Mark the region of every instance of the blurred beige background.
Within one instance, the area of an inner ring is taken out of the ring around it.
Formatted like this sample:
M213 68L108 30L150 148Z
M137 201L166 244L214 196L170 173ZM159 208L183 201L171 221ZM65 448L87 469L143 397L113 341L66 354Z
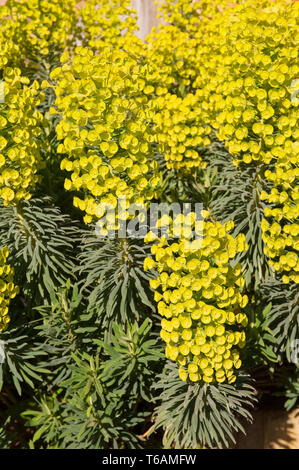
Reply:
M155 3L155 0L132 0L132 6L137 10L138 16L138 21L139 31L138 36L143 39L149 34L153 26L157 26L159 24L159 20L157 18L158 7ZM161 4L161 0L159 0L158 4Z
M259 410L253 412L253 424L246 426L246 436L240 433L237 438L237 444L233 448L242 449L299 449L299 407L290 412L285 411L281 405L277 409L274 404L271 406L266 406Z

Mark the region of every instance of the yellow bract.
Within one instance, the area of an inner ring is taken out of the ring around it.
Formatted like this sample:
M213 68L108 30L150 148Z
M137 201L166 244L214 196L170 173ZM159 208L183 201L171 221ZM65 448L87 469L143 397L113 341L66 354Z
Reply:
M234 157L236 165L242 161L246 163L257 162L271 163L287 154L289 141L298 140L298 125L299 109L295 101L291 99L292 93L291 85L299 74L298 51L298 36L299 14L298 3L285 0L272 2L268 0L254 0L250 2L246 1L217 13L193 35L198 41L197 56L198 76L193 85L201 96L201 106L210 114L210 122L217 131L217 136L226 143L228 150Z
M23 66L29 61L46 56L54 50L63 50L65 47L72 48L76 40L73 36L78 35L78 16L76 6L76 0L68 0L67 2L63 0L7 0L4 6L0 6L0 14L1 34L5 41L13 44L14 53L11 57L9 65Z
M56 129L58 138L62 141L58 148L58 152L67 154L69 158L64 158L61 163L61 169L71 172L70 179L65 180L66 190L83 191L85 198L75 197L74 204L86 213L85 223L106 219L102 227L102 235L106 234L106 230L118 229L120 220L126 220L136 214L128 212L133 206L144 207L155 196L160 180L157 163L152 157L152 143L155 137L149 124L152 112L149 100L144 90L147 73L146 68L138 65L125 51L104 49L100 55L95 55L88 48L78 47L72 61L64 64L52 72L51 77L58 82L55 89L57 110L61 115L61 120ZM108 215L110 207L117 215L109 221Z
M234 382L236 378L233 370L240 368L241 364L238 348L245 346L245 334L242 328L247 325L247 317L242 311L248 301L247 296L241 293L242 278L240 265L235 266L230 262L238 253L247 250L244 234L234 238L228 232L234 227L231 221L222 226L221 223L203 220L202 238L197 240L197 245L183 237L176 241L163 237L155 241L151 249L154 258L147 257L144 264L144 270L156 268L160 275L149 283L155 291L155 299L158 304L158 312L163 316L161 336L166 343L166 356L180 365L179 376L184 380L211 382ZM190 228L194 229L197 222L193 221ZM204 216L209 217L205 210Z
M286 0L274 1L258 1L244 2L215 16L207 25L203 38L201 29L197 36L203 40L198 49L198 62L202 70L194 84L195 88L200 88L203 108L209 110L211 123L217 130L217 137L224 141L236 164L244 163L257 165L261 163L274 166L274 170L270 169L265 172L265 178L271 182L273 188L268 196L263 192L263 198L271 204L265 211L266 220L262 224L265 252L271 259L270 264L277 271L282 273L284 282L299 282L298 229L299 201L298 193L299 151L299 113L298 102L296 98L299 69L298 51L299 35L299 3Z
M5 330L10 320L9 316L8 316L10 300L14 298L19 292L19 288L13 284L14 271L13 268L6 264L6 261L9 253L7 247L5 247L0 250L0 332Z
M299 283L299 217L299 142L294 143L289 143L288 152L282 159L278 159L274 171L267 170L265 175L273 185L273 187L270 193L262 193L262 199L266 200L272 205L265 209L265 218L262 223L263 236L263 240L265 244L265 252L270 258L270 263L276 271L283 273L283 280L286 284L291 281Z
M271 194L261 196L271 204L266 210L263 225L265 252L271 259L270 263L275 270L282 273L284 282L299 282L298 229L299 199L298 194L299 92L299 7L298 3L290 0L257 0L237 2L190 1L182 0L175 2L167 0L162 9L173 29L179 30L177 37L185 35L185 49L189 40L188 76L170 74L172 78L172 87L180 80L192 89L197 118L193 120L195 136L201 146L209 143L208 135L204 138L204 129L214 128L219 139L223 141L238 167L242 163L259 167L270 166L263 176L272 184ZM193 158L194 166L198 166L195 147L191 153L184 140L192 128L191 123L194 113L190 113L191 119L184 120L180 114L184 101L168 95L163 104L163 113L157 116L157 130L161 148L165 153L169 168L192 167L192 162L186 156ZM178 103L176 113L167 111L173 101ZM176 41L172 49L176 51Z
M132 9L130 0L88 0L83 5L79 11L81 27L83 33L82 42L84 46L88 46L95 50L100 50L104 47L121 48L132 50L130 42L133 41L135 46L139 43L141 48L141 42L132 34L138 29L137 24L136 11Z
M208 123L208 115L201 110L196 94L188 94L183 98L176 96L178 95L169 93L156 99L157 111L153 118L154 124L154 130L157 134L157 138L159 143L159 151L164 154L167 163L167 167L189 172L192 168L201 166L206 167L198 151L200 147L208 146L210 142L209 136L212 130Z
M19 69L7 67L4 70L3 83L4 81L4 99L0 106L0 195L5 205L17 203L20 199L29 199L31 196L31 191L35 186L39 180L37 172L42 166L39 152L39 148L36 139L40 133L40 126L42 117L37 107L40 103L40 99L38 96L38 85L35 81L30 87L28 78L22 77Z

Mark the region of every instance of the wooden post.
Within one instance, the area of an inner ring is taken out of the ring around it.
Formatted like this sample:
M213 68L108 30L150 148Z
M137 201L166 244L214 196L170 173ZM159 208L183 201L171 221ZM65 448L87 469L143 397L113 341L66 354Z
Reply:
M138 21L139 31L137 34L141 39L145 39L145 38L150 32L153 26L158 26L159 20L157 19L158 7L155 3L155 0L132 0L132 4L133 8L137 11L138 17Z

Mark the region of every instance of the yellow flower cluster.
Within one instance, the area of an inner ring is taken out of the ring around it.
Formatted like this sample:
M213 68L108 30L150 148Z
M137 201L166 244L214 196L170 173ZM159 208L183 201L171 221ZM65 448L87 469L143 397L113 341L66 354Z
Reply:
M165 94L165 91L180 93L186 87L190 86L197 76L197 68L194 62L196 58L196 51L197 41L193 39L187 32L180 30L176 25L161 25L157 31L154 27L151 33L147 38L147 46L145 52L145 59L157 73L157 83L158 87L154 95L159 96Z
M178 98L178 85L182 84L190 90L199 123L204 123L210 133L210 126L216 129L218 138L224 141L236 164L242 162L253 165L270 165L264 176L274 185L270 195L262 194L262 199L267 199L272 206L266 209L262 227L266 253L271 259L270 263L274 269L282 273L284 282L298 282L298 180L299 64L298 59L299 3L289 0L256 0L239 2L213 1L166 0L161 8L165 20L172 26L162 26L158 33L153 35L148 48L154 48L160 64L159 56L163 57L167 67L163 70L172 78L166 86L177 95L167 95L157 99L157 103L161 103L155 122L160 151L165 153L168 168L192 169L192 160L185 157L192 155L194 167L198 165L196 139L202 137L205 126L197 126L192 114L188 115L184 106L184 98ZM187 136L194 125L198 128L195 132L194 147L185 145L183 130ZM207 135L198 146L209 144L209 139ZM180 47L189 51L185 58L180 52ZM169 43L173 45L167 58L166 50ZM181 73L178 64L186 71ZM182 118L185 110L186 119Z
M275 171L266 170L265 176L273 185L270 194L262 193L261 198L271 203L271 206L265 208L264 214L267 219L262 220L263 239L265 246L265 252L270 258L270 265L277 271L283 273L282 280L286 283L292 281L299 283L299 218L299 142L289 144L289 150L284 159L278 160L275 166Z
M269 165L269 169L265 171L265 178L269 180L273 187L270 195L262 194L262 198L268 200L271 206L265 209L265 217L271 219L263 221L265 252L271 259L270 263L274 269L284 274L283 278L285 282L293 281L298 282L298 184L299 91L298 80L299 73L298 48L299 4L290 0L280 0L273 2L269 0L252 0L234 4L232 8L220 8L209 16L202 17L203 22L197 31L192 30L192 36L198 43L196 62L198 66L198 75L192 86L196 91L200 109L208 114L208 121L217 131L218 138L224 141L236 164L242 162L253 165ZM192 11L193 18L198 18L197 12Z
M158 110L153 117L154 127L159 144L158 149L164 155L168 168L173 168L177 170L190 172L193 167L206 167L198 151L199 148L210 144L210 140L209 136L212 130L210 126L206 124L208 115L200 109L196 94L189 93L183 98L178 97L177 95L168 93L167 95L157 98L156 102Z
M14 271L13 268L6 264L6 261L9 253L7 247L5 247L0 250L0 332L6 329L10 319L8 315L9 310L9 306L10 300L14 298L19 292L19 288L13 284Z
M38 89L38 84L35 82L29 87L29 79L22 77L19 69L7 67L4 70L3 85L3 103L0 103L0 195L5 205L17 203L20 199L29 199L31 195L31 191L39 180L37 172L42 166L38 146L36 139L40 133L40 125L42 117L37 108L40 103L41 95L37 97Z
M145 68L137 66L136 61L123 51L104 49L100 55L95 55L88 48L78 47L72 61L68 63L68 55L64 54L61 59L63 65L54 70L51 75L52 80L57 80L56 92L56 106L61 115L61 119L56 129L58 138L63 141L58 148L58 152L69 155L61 161L61 168L71 173L70 179L65 179L65 189L80 191L86 196L82 198L74 197L74 204L86 213L84 219L87 224L94 220L107 219L107 207L113 207L116 212L116 220L111 222L111 229L118 229L118 219L129 219L128 209L134 204L145 204L153 198L160 182L157 162L151 158L151 144L155 137L149 125L149 120L152 113L149 102ZM127 197L119 212L118 207L119 198Z
M214 50L208 49L205 65L199 62L198 53L204 43L205 37L205 23L209 23L216 13L220 14L219 7L227 2L199 1L179 0L175 2L171 0L167 0L161 7L166 24L161 25L157 31L154 27L152 32L147 38L147 47L145 53L145 59L155 72L154 80L150 84L158 106L158 113L155 119L157 123L156 131L160 145L160 151L164 153L168 168L173 168L186 172L191 172L193 168L201 165L201 158L198 152L199 148L210 144L209 136L211 132L210 122L212 122L210 104L204 102L206 92L198 85L193 85L198 82L197 77L201 77L202 71L207 83L214 80L212 68L208 65L211 61L209 56L213 56ZM209 48L205 45L205 51Z
M72 47L74 43L74 36L76 31L78 31L78 18L77 9L75 8L76 0L68 0L67 2L63 0L7 0L5 5L0 6L0 26L4 37L7 41L17 45L19 51L19 55L14 54L14 62L10 64L19 66L29 60L48 55L51 49L55 47L62 50L66 47Z
M167 23L173 24L182 30L187 32L191 35L196 34L201 27L204 21L209 21L215 17L215 15L224 9L232 6L237 3L236 1L232 2L228 0L164 0L159 9L161 13L160 17Z
M266 0L245 2L216 15L214 19L208 23L205 30L200 35L197 58L201 72L193 87L201 89L202 106L211 109L211 122L218 131L217 136L225 141L230 153L235 157L235 163L242 160L246 163L261 161L268 163L284 155L288 141L298 138L298 110L292 105L290 89L292 82L299 74L298 53L298 37L299 9L298 4L285 0L273 2Z
M13 65L20 62L20 50L19 45L11 40L13 36L15 28L12 22L10 22L7 27L4 27L4 22L7 21L1 17L2 12L1 9L2 7L0 5L0 70L2 70L5 66L9 65Z
M154 27L152 32L147 38L147 46L145 52L144 59L153 72L149 85L152 89L154 106L156 113L153 118L155 130L159 144L159 151L164 154L168 168L173 168L182 172L191 172L193 167L204 166L198 151L199 147L210 145L209 135L212 129L208 124L210 116L202 108L197 95L191 87L197 76L198 70L196 59L196 51L198 44L197 40L193 38L189 31L185 31L179 23L175 22L173 17L173 24L162 24L157 31ZM182 7L181 2L171 5L171 12ZM184 2L189 12L189 6Z
M133 34L138 28L137 25L136 11L131 8L131 0L88 0L83 5L79 12L83 33L83 45L98 50L108 46L112 48L117 46L119 48L125 47L129 40L135 41Z
M191 84L200 99L200 109L204 112L209 111L208 122L218 129L218 137L226 143L237 164L240 159L247 163L258 161L270 162L285 154L289 139L298 139L298 108L294 109L291 98L291 87L293 79L298 76L298 3L285 0L274 2L269 0L248 2L210 1L167 0L162 7L167 20L172 24L172 28L187 34L191 47L187 48L190 55L189 59ZM172 55L178 58L174 37L168 31L168 40L164 39L163 44L173 44L168 63L175 64ZM196 74L196 79L191 81Z
M244 283L240 266L230 262L238 252L246 251L245 237L241 234L235 239L228 233L233 227L233 221L223 225L207 220L197 221L192 213L188 216L176 216L170 231L174 234L183 222L183 236L178 239L167 240L165 236L157 240L151 247L151 251L155 258L145 258L144 270L156 268L159 274L158 278L150 281L151 287L156 290L155 295L159 313L163 316L161 336L166 343L166 356L179 364L179 375L182 380L189 378L192 382L203 381L208 383L227 381L231 384L237 379L233 369L239 369L241 365L239 350L245 343L245 333L242 328L247 325L247 317L242 311L248 301L247 296L240 293ZM201 238L191 240L186 237L193 229ZM154 236L150 231L145 241L155 240ZM205 218L209 216L208 212L202 211Z

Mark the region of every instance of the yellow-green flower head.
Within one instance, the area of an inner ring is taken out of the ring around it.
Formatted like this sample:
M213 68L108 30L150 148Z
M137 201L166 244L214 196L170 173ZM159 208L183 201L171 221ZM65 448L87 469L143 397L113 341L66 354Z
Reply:
M208 102L207 89L202 87L202 83L214 83L213 37L208 41L205 37L206 25L227 6L225 2L177 0L166 0L161 7L166 24L162 24L156 31L155 27L152 32L147 38L148 45L145 52L145 59L154 72L148 84L149 94L152 94L156 112L154 119L160 152L164 154L168 168L173 168L185 173L191 172L194 167L204 166L200 154L201 148L210 145L211 124L215 119L211 112L212 105Z
M138 45L137 37L133 35L134 31L138 30L137 21L137 16L136 11L132 9L130 0L88 0L83 5L79 12L83 35L83 45L99 50L106 46L110 47L125 48L129 45L128 42L132 41Z
M20 199L29 199L32 191L39 180L38 171L42 166L39 151L39 147L36 140L40 133L40 126L42 117L36 106L40 105L41 96L38 96L38 84L35 82L29 86L29 79L22 77L19 69L7 67L4 70L3 82L4 88L4 98L0 104L0 197L3 201L5 205L17 203Z
M198 71L196 60L196 53L197 41L192 38L187 32L181 31L176 25L159 25L158 31L155 27L147 38L147 47L145 53L146 62L155 70L155 75L153 76L152 85L157 86L156 95L160 96L164 94L166 90L180 94L184 94L184 90L188 88L196 78Z
M9 22L1 16L6 13L3 12L3 6L0 6L0 71L6 66L15 64L20 62L20 49L18 44L12 40L15 30L15 25L11 22ZM9 23L4 26L5 22Z
M47 55L53 48L62 50L67 47L72 48L75 42L75 36L78 29L78 16L76 6L76 0L39 0L7 0L5 5L0 8L0 26L4 32L5 38L18 46L19 52L19 57L15 55L15 59L11 65L21 66L28 60L40 58Z
M196 94L188 94L183 98L178 97L177 94L167 94L156 99L157 111L153 118L154 124L154 129L157 134L159 145L158 150L164 154L167 163L167 167L185 172L189 172L195 167L206 167L198 151L200 147L208 146L210 142L211 127L206 123L208 118L207 114L201 110Z
M228 0L164 0L159 9L161 13L161 16L165 22L177 26L180 30L188 32L189 35L193 35L201 28L203 23L212 19L221 11L230 7L239 2L239 0L233 3Z
M298 222L299 218L299 143L289 143L289 148L283 159L277 161L275 167L275 171L266 170L265 177L274 185L269 194L262 192L261 197L269 203L264 212L265 218L262 222L263 238L265 246L265 253L270 257L270 265L277 271L283 274L283 282L287 283L291 281L299 284L299 226Z
M297 97L299 69L299 4L290 0L278 0L274 2L267 0L235 2L232 8L226 8L223 1L218 9L206 16L211 2L201 2L200 22L197 29L188 29L198 44L195 62L198 68L197 77L192 85L196 95L198 108L206 113L205 121L215 128L218 138L224 141L236 164L269 165L269 170L265 171L265 177L272 185L271 193L262 197L270 203L266 209L263 226L265 250L274 269L282 274L285 282L293 281L298 283L298 236L297 232L298 212L298 176L299 110ZM195 18L197 13L187 6L188 18L182 14L185 1L179 2L174 10L172 22L180 25L181 29L186 30L191 17ZM171 13L171 2L167 2Z
M19 292L19 288L13 284L14 271L13 268L6 264L6 261L9 253L7 247L5 247L0 250L0 332L5 330L10 320L8 313L9 313L9 308L10 300L14 298Z
M199 74L193 85L200 90L202 105L210 114L210 122L217 130L217 136L224 141L230 153L234 156L236 165L241 161L248 163L260 161L267 164L283 157L287 151L288 141L298 141L298 121L299 111L297 101L293 99L294 93L292 86L299 73L298 50L298 42L299 9L298 3L287 0L280 0L273 2L269 0L243 2L214 16L197 34L198 42L197 59Z
M127 52L107 49L97 56L86 48L78 47L72 61L68 62L68 57L65 53L62 58L63 65L52 72L51 78L57 81L56 92L56 107L62 118L56 129L58 138L62 141L57 151L68 156L61 161L61 169L70 172L70 178L65 179L65 189L75 191L80 191L85 195L83 198L75 197L74 204L86 213L84 221L88 223L102 219L107 214L104 206L108 204L117 210L117 200L125 195L127 203L118 214L110 229L117 229L119 219L125 220L130 217L128 210L132 204L144 205L155 196L160 180L157 163L152 159L152 143L155 137L149 123L152 112L147 94L144 92L146 72Z
M205 219L198 228L196 222L191 220L191 227L201 232L203 238L190 240L186 238L172 239L160 238L155 241L151 249L153 257L145 258L144 270L156 269L160 275L149 283L155 291L155 298L162 321L161 337L166 343L166 357L178 363L180 367L179 375L182 380L213 382L234 382L236 378L235 370L240 368L241 364L239 351L245 344L245 333L243 329L248 324L246 314L242 312L248 301L247 296L242 294L243 280L241 266L232 262L237 253L247 250L244 234L234 238L228 232L234 227L231 221L223 225L209 220L209 214L204 210ZM154 238L148 235L146 242Z

